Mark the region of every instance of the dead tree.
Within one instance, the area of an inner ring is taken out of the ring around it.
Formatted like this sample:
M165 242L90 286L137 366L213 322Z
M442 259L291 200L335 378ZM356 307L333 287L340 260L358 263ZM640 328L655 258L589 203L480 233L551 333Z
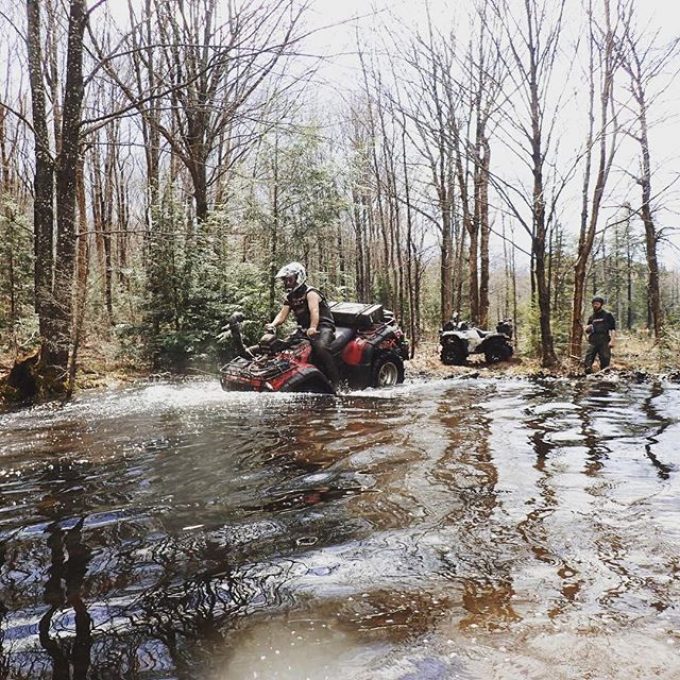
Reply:
M580 360L583 332L582 319L586 289L586 278L593 247L602 201L617 147L618 124L614 101L614 78L620 63L616 46L616 27L612 27L609 0L603 0L604 25L599 27L593 12L593 2L588 0L589 51L588 72L588 131L586 141L581 217L576 259L574 265L574 284L571 319L569 354L573 360ZM593 154L597 150L597 164L592 194L590 189ZM595 126L595 114L599 113L596 131Z
M551 146L557 119L557 109L550 110L548 95L550 83L553 78L561 33L565 0L550 4L545 0L524 0L521 16L517 15L507 0L488 0L502 28L503 45L499 35L495 38L502 56L507 48L508 95L505 100L504 127L508 143L528 167L531 177L530 186L525 190L495 174L492 179L495 188L511 212L531 237L532 249L532 280L535 286L539 318L541 363L545 368L557 364L551 325L551 307L550 284L547 274L548 234L555 212L548 204L548 191L546 171L546 157ZM553 209L566 182L552 192ZM530 214L528 220L523 213L526 208Z
M629 90L635 106L635 121L629 133L639 144L640 163L636 181L641 191L641 202L639 213L644 226L645 236L645 246L648 274L647 290L649 301L650 330L658 341L662 337L664 323L660 289L660 276L658 254L658 247L662 232L657 226L654 214L654 206L655 196L652 189L653 174L649 136L649 111L658 95L652 95L652 89L655 82L661 79L670 58L677 53L680 43L680 39L676 39L669 44L661 47L656 46L656 35L650 39L635 30L634 23L633 2L628 7L627 29L623 49L623 65L629 77Z
M454 52L450 49L443 49L441 39L430 22L428 34L415 36L407 51L402 50L402 60L410 71L410 77L406 82L402 109L414 131L411 140L415 150L423 159L429 171L429 190L434 192L438 213L436 219L425 210L420 211L435 223L438 232L439 262L440 319L442 323L451 318L454 310L454 294L461 274L460 268L456 267L458 250L462 245L462 235L457 238L458 224L455 211L456 180L458 180L464 212L463 225L464 232L467 215L471 219L471 211L467 211L467 184L461 187L459 178L461 169L457 164L463 157L456 154L456 142L458 138L460 95L453 81Z

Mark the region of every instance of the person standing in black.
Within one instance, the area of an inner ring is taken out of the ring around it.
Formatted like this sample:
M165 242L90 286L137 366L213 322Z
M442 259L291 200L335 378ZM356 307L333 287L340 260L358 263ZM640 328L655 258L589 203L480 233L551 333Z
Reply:
M276 327L284 323L292 309L296 320L309 338L313 348L313 360L336 389L340 380L338 370L329 348L335 337L335 323L327 301L320 291L306 283L306 271L303 265L296 261L283 266L275 276L282 281L287 294L281 309L267 329L275 333Z
M604 309L604 298L600 296L593 296L592 301L593 313L589 316L585 331L589 345L585 355L584 362L586 375L592 373L594 360L598 356L601 370L609 366L611 359L611 349L614 345L616 325L613 315Z

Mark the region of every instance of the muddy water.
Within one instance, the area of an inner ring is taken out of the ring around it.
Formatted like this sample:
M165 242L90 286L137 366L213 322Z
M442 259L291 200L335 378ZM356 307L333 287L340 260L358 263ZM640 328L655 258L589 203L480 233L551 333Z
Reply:
M322 679L639 679L680 677L680 388L659 382L637 385L589 380L577 383L446 380L328 398L223 394L215 383L159 384L82 398L65 408L43 407L0 416L0 678L106 678L239 680L249 678Z

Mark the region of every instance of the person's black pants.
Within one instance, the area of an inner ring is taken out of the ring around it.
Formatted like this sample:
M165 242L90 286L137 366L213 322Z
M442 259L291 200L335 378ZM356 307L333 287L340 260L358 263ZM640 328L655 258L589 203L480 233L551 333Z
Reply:
M611 359L611 351L608 337L594 337L589 340L588 347L585 354L584 361L585 370L588 372L592 371L593 363L596 357L599 358L600 370L609 366Z
M335 330L331 327L323 326L318 329L319 333L310 339L313 349L312 360L325 375L333 386L337 387L340 379L337 367L329 348L335 338Z

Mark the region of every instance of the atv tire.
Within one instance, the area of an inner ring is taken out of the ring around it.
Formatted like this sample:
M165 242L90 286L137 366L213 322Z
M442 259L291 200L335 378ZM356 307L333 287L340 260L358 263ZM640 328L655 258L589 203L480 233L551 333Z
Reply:
M507 343L501 342L497 342L492 345L484 352L485 358L487 363L497 363L509 360L513 354L513 347Z
M402 359L391 351L380 355L372 366L371 386L377 388L392 387L404 381L404 364Z
M331 384L326 380L318 376L311 376L298 382L291 388L286 387L281 390L283 392L321 394L333 395L336 393Z
M440 354L440 358L443 364L448 365L463 365L467 357L467 351L463 344L460 340L456 340L448 345L447 347L443 347Z

